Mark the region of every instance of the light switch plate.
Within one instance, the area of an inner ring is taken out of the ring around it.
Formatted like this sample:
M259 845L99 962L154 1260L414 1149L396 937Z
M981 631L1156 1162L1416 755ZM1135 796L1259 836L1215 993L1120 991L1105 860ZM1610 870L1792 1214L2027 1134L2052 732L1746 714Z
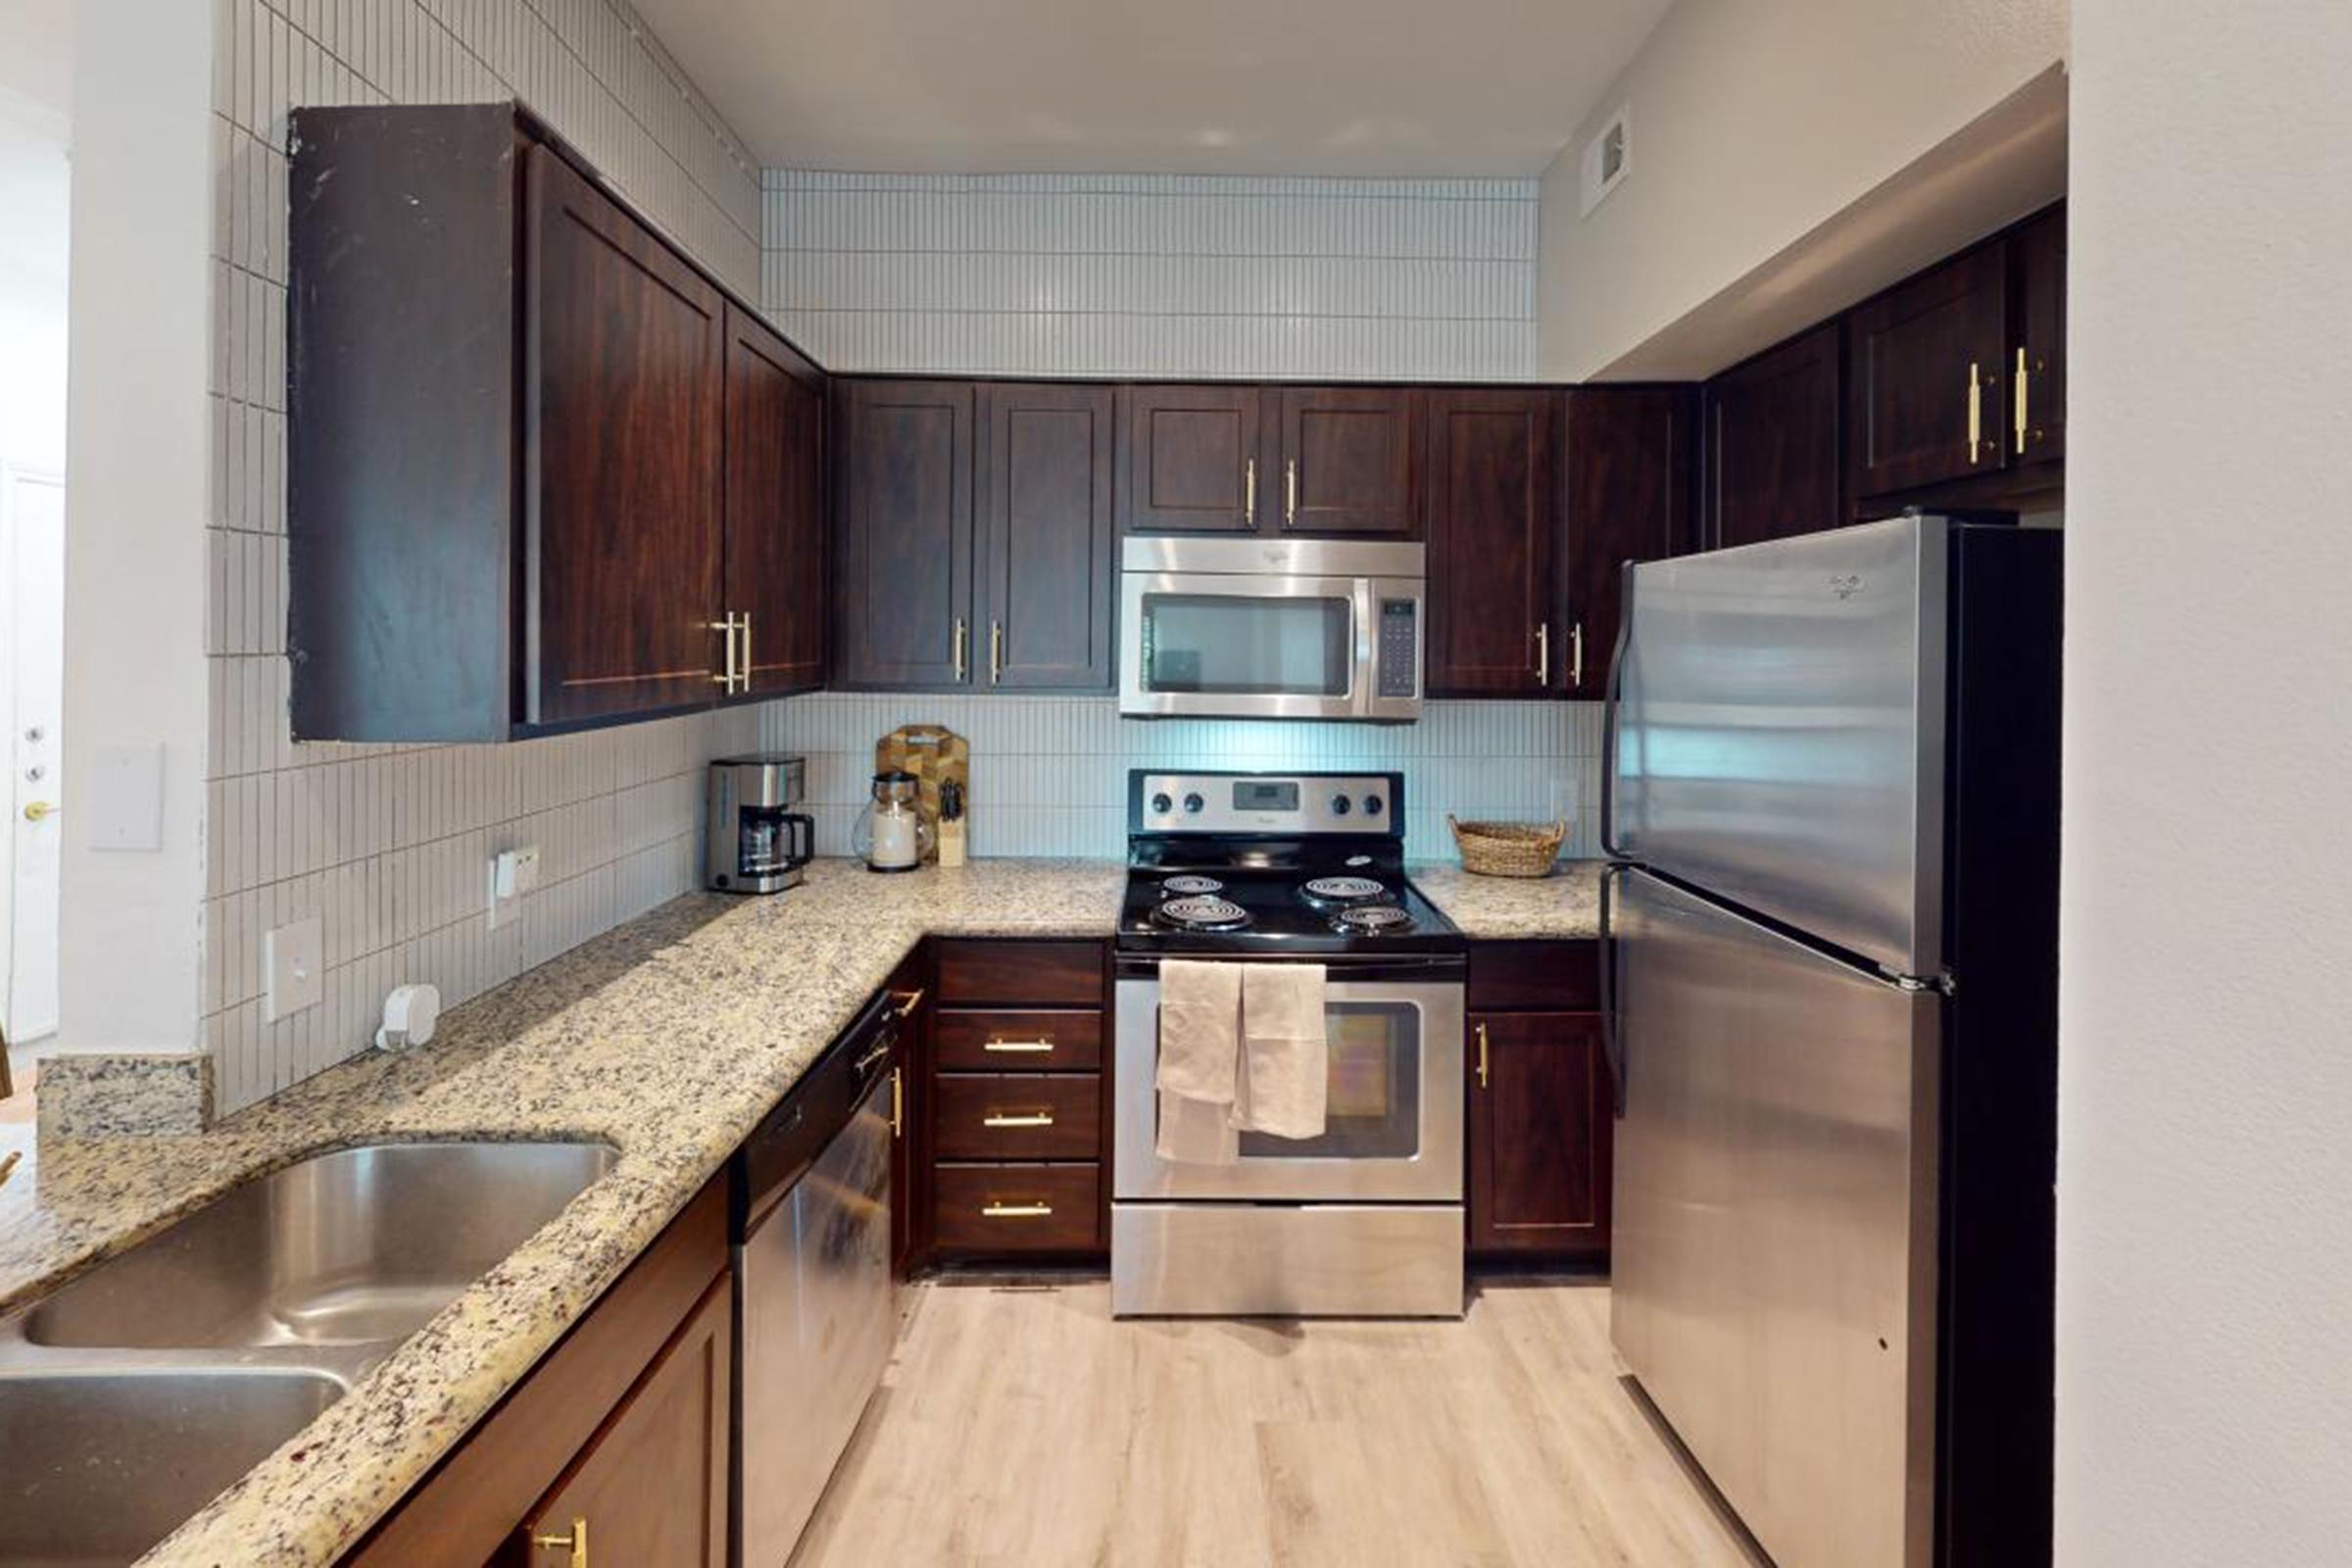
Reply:
M159 743L145 744L102 744L92 750L92 782L87 797L91 818L89 847L95 851L155 852L162 848L164 747Z
M264 1021L272 1023L317 1004L322 999L323 971L322 924L318 917L307 917L266 933Z
M537 887L540 858L539 846L529 845L500 852L493 857L489 868L488 925L495 930L513 919L520 900Z

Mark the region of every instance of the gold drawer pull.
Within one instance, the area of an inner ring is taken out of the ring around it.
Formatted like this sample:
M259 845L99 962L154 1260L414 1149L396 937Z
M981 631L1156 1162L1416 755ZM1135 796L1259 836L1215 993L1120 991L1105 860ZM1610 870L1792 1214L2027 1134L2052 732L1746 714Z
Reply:
M984 1206L981 1211L984 1217L1010 1218L1049 1217L1054 1211L1050 1204L1040 1203L1010 1203L993 1202Z
M546 1550L560 1550L569 1552L571 1568L589 1568L588 1521L583 1517L573 1519L568 1535L558 1536L535 1536L532 1543L535 1547Z
M1050 1039L1018 1041L992 1039L984 1043L983 1051L996 1054L1050 1054L1054 1049L1054 1042Z
M922 987L915 988L893 1000L899 1017L903 1020L913 1017L926 993Z
M1050 1127L1054 1124L1054 1116L1047 1111L1017 1113L996 1112L983 1116L982 1125L989 1128L1035 1128Z

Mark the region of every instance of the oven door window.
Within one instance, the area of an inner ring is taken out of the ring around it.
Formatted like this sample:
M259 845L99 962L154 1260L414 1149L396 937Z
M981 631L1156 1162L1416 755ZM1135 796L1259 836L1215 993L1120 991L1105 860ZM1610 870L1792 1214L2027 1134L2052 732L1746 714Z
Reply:
M1262 597L1191 593L1146 593L1143 598L1143 686L1150 692L1214 695L1342 697L1349 695L1353 664L1353 606L1347 597Z
M1411 1159L1420 1152L1422 1038L1420 1010L1408 1003L1331 1003L1325 1015L1329 1062L1326 1130L1318 1139L1290 1140L1252 1132L1239 1135L1241 1159Z

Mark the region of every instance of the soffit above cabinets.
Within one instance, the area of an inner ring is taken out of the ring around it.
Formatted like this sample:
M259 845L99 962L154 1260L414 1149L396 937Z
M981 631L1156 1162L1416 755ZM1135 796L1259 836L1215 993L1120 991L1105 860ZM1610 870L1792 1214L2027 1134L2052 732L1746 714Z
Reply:
M1076 172L1419 176L1532 176L1552 161L1668 7L1670 0L1193 0L1146 5L1132 0L996 0L980 5L944 5L935 0L862 0L852 6L806 0L636 0L636 11L763 166L916 172Z

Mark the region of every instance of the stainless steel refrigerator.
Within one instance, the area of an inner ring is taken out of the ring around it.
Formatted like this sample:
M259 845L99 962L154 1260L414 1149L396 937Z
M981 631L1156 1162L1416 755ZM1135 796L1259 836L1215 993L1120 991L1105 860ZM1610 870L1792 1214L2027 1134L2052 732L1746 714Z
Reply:
M1604 974L1621 1121L1616 1129L1612 1336L1640 1386L1780 1568L2025 1568L2049 1561L2061 539L2053 530L1913 516L1626 568L1627 611L1610 687Z

